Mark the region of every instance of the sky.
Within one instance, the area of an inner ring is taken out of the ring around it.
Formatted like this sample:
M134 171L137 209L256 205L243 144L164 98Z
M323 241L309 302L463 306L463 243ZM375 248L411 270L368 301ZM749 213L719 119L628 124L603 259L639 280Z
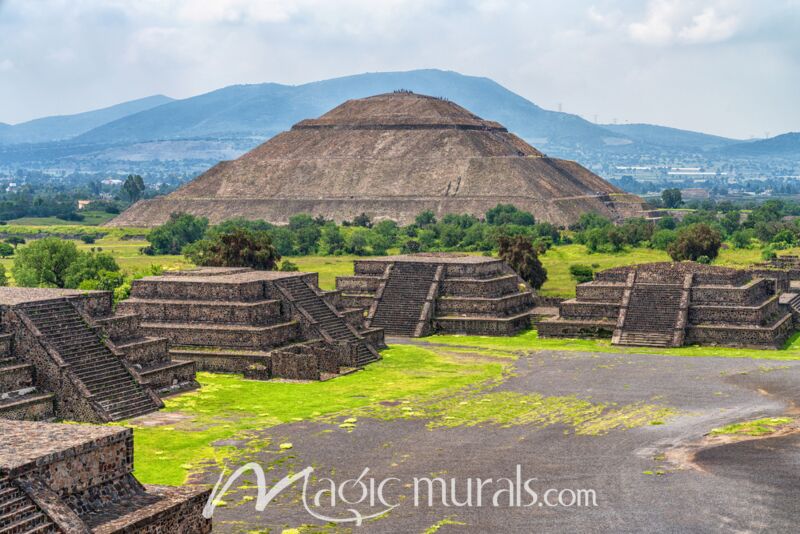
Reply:
M0 0L0 121L12 124L43 116L84 111L154 94L184 98L233 84L272 82L295 84L366 72L439 68L492 79L545 108L566 111L600 123L652 123L739 138L763 137L800 129L800 0L570 0L548 1L477 0Z

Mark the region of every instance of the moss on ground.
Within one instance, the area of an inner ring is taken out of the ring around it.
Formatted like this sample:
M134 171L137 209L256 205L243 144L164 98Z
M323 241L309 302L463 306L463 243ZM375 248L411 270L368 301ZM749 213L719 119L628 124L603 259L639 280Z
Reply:
M732 424L719 428L714 429L708 434L713 435L736 435L759 436L772 433L781 427L793 422L790 418L781 417L779 418L766 418L745 422Z
M459 361L441 356L425 348L409 346L399 346L383 351L383 359L369 366L363 371L324 382L298 383L250 381L235 375L198 373L201 390L166 399L166 408L157 415L168 423L163 426L138 426L135 431L136 475L145 483L182 484L191 471L240 453L236 445L226 445L232 440L241 440L245 443L255 438L253 431L291 422L315 419L327 414L346 413L367 405L455 392L470 386L495 383L501 379L507 367L501 360L480 359ZM278 444L268 446L279 451Z

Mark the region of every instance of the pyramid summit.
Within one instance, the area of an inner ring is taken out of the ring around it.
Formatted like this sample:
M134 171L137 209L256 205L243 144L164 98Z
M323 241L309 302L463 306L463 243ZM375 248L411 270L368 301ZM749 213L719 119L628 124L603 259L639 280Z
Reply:
M480 216L499 203L512 204L535 215L537 219L563 225L574 223L583 212L593 211L614 219L641 214L645 203L638 197L625 193L575 162L547 157L496 122L485 120L449 100L401 91L347 101L316 119L304 120L233 161L223 161L169 195L138 202L108 224L115 226L154 226L164 223L172 212L185 212L208 218L214 224L237 216L284 224L293 214L306 213L343 221L365 212L375 219L392 219L402 224L410 223L419 212L429 209L439 216L449 213L467 213Z

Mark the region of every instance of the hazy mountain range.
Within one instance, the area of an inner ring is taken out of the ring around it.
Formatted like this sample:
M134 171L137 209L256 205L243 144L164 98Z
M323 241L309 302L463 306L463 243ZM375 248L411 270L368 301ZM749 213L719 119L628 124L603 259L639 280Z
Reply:
M467 76L448 71L417 70L406 72L369 73L292 86L271 83L231 86L189 98L177 100L157 95L86 113L42 118L12 126L0 123L0 163L50 162L157 161L213 161L234 157L303 119L319 116L345 100L401 89L448 98L486 119L495 120L549 154L570 157L585 150L604 150L631 153L644 153L686 151L691 153L715 151L727 155L746 154L750 157L800 157L800 134L787 134L761 141L741 141L702 133L646 124L598 125L572 114L546 110L487 78Z

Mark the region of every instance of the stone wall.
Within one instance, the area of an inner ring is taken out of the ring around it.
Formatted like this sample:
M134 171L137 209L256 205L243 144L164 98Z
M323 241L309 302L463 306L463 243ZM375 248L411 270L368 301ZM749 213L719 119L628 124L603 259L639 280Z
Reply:
M692 305L718 305L741 306L753 306L761 303L772 294L773 283L768 280L761 279L751 281L744 285L739 287L725 286L693 286L691 290L691 301Z
M787 315L770 327L729 326L717 325L709 326L705 325L697 326L688 326L686 334L686 342L690 344L717 345L759 348L781 348L793 331L793 321L791 315Z
M493 298L440 297L436 303L436 311L438 315L482 315L505 316L530 309L533 305L533 296L529 293L514 293L500 297Z
M607 283L596 281L576 285L576 296L577 300L594 301L612 303L621 303L625 287L624 285Z
M689 324L720 323L763 325L774 318L780 312L777 294L767 300L762 305L749 307L739 306L735 307L731 306L692 305L689 310Z
M531 327L531 318L529 314L522 315L509 318L488 318L474 319L467 317L435 317L433 323L434 328L438 333L473 335L504 336L511 335Z
M585 302L573 299L561 302L560 309L560 316L566 319L602 319L604 318L616 320L619 315L621 305L617 303L597 302Z
M517 275L502 275L496 278L482 280L458 279L459 280L447 279L443 280L440 284L440 295L448 297L477 297L496 298L511 293L519 292L520 289Z

